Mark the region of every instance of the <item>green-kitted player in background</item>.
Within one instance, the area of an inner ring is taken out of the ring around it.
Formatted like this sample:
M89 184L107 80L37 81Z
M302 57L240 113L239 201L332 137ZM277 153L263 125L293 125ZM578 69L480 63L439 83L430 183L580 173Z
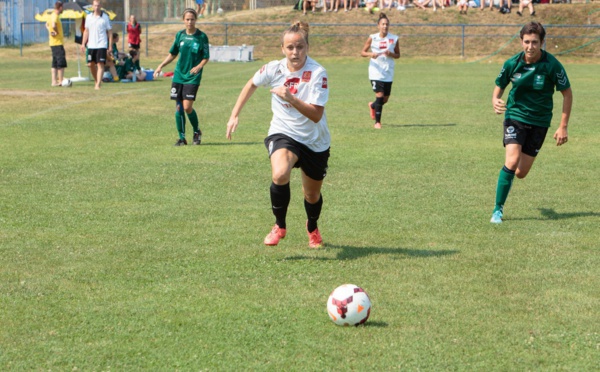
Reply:
M188 8L183 11L183 21L185 25L185 29L178 32L167 56L154 72L154 77L158 77L163 67L170 63L179 55L172 82L171 93L171 99L176 101L176 110L175 117L179 138L175 146L188 145L185 136L186 112L194 131L193 144L200 145L202 132L199 127L198 117L193 106L202 76L203 67L209 60L209 40L205 33L196 28L197 13L194 9Z
M498 177L495 206L490 223L502 223L504 205L508 196L514 177L525 178L530 170L537 155L542 146L552 118L554 89L560 91L564 97L560 125L554 135L557 146L565 144L568 139L567 129L573 98L569 80L561 63L551 54L541 49L545 36L545 30L539 22L530 22L522 28L520 35L523 51L512 57L505 62L495 82L496 86L493 91L492 104L496 114L505 113L504 128L505 163ZM511 81L513 85L506 104L501 98L505 89Z

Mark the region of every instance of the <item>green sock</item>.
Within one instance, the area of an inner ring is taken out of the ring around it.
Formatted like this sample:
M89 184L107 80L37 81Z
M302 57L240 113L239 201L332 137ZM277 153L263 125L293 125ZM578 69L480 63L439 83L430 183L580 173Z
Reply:
M494 211L502 210L507 198L512 185L513 180L515 176L515 171L513 171L504 166L500 172L498 179L496 193L496 198Z
M192 112L188 114L188 117L195 133L199 132L199 123L197 114L195 110L193 109L192 108Z
M185 139L185 125L186 123L185 114L183 110L176 110L175 117L177 130L179 134L180 139Z

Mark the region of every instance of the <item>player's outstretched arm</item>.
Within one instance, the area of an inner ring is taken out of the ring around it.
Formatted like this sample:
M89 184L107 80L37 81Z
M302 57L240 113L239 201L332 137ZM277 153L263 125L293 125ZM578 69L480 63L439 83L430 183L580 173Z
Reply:
M563 105L560 125L553 137L556 141L557 146L560 146L564 144L568 141L568 131L567 129L569 121L572 106L573 98L572 90L570 87L560 92L563 94Z
M167 65L175 59L176 57L175 55L169 54L165 59L155 70L153 75L155 78L159 76L160 76L160 71L161 73L163 67Z
M501 114L506 111L506 106L505 102L501 98L505 90L497 86L496 85L493 92L492 101L492 105L494 110L496 114Z
M240 93L233 109L229 120L227 124L226 137L227 139L231 140L233 134L237 128L239 121L239 115L246 103L256 90L257 86L253 84L253 79L251 78L246 84Z

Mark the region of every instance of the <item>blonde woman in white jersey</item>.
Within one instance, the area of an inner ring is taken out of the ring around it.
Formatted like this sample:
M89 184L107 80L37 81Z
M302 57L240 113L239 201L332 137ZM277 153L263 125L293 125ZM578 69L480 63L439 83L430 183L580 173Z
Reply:
M290 198L290 177L293 168L300 168L302 173L302 182L307 220L306 225L310 248L320 248L323 243L317 224L322 206L321 186L326 175L330 144L330 135L324 108L329 95L326 69L308 56L308 24L301 22L295 22L283 33L281 45L282 51L286 58L266 64L248 81L242 90L233 109L227 125L226 137L230 140L238 125L239 114L246 103L259 86L270 88L273 115L265 144L269 153L272 171L272 183L270 187L272 210L275 217L275 224L264 240L264 245L275 246L286 236L286 216Z
M397 35L389 33L389 20L384 13L379 13L378 24L379 32L369 36L361 52L361 56L370 58L369 68L368 70L372 88L375 93L375 102L369 102L369 107L371 118L375 121L374 128L381 129L381 118L383 105L388 102L391 91L394 75L395 59L400 58L400 52Z

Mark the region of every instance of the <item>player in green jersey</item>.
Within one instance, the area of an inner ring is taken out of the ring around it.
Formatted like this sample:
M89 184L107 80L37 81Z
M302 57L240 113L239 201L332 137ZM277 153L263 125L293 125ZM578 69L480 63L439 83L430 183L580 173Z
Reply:
M196 28L197 13L194 9L188 8L183 11L183 21L185 25L185 29L177 33L173 44L170 49L169 54L154 72L154 77L158 77L163 67L170 63L179 55L172 82L171 93L171 99L176 101L176 110L175 117L179 138L175 146L187 145L185 134L186 119L185 113L189 119L194 131L193 140L193 145L200 145L202 132L199 127L198 117L193 106L202 76L203 68L209 60L209 40L205 33Z
M493 109L498 114L505 113L504 128L505 163L498 177L495 206L490 223L502 223L504 205L508 196L514 177L525 178L531 168L538 153L541 148L552 119L553 97L555 88L564 96L560 124L553 137L559 147L568 141L567 130L573 98L569 80L563 66L553 55L541 49L545 36L545 30L539 22L530 22L522 28L520 35L523 51L512 57L505 62L496 80L492 100ZM502 96L509 83L513 83L506 103L502 100Z

